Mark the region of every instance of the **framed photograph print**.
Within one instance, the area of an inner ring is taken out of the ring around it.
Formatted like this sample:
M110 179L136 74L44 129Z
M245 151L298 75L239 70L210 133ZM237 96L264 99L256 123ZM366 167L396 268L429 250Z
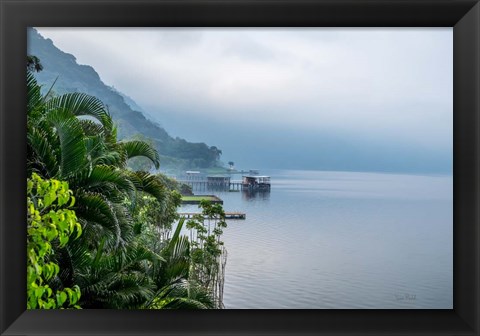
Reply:
M479 229L480 5L477 0L259 1L200 0L38 1L0 0L0 156L0 335L273 335L348 334L479 335L480 264Z

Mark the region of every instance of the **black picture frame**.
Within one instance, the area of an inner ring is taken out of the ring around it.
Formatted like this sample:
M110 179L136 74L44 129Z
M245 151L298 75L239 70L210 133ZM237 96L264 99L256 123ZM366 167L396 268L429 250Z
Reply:
M1 157L0 184L0 246L1 252L0 275L0 335L252 335L361 334L460 335L479 335L480 296L479 279L479 181L480 47L480 5L478 0L327 0L179 0L175 1L133 0L82 1L36 0L0 0L0 105L0 153ZM454 33L454 269L454 307L450 310L230 310L196 311L116 311L112 310L48 311L26 311L25 225L26 173L26 97L25 82L26 28L30 26L62 26L121 27L125 26L212 27L333 27L453 27Z

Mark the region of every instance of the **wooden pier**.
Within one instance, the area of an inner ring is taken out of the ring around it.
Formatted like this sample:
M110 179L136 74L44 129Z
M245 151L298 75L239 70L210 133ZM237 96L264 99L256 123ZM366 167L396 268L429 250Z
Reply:
M215 195L194 195L192 196L182 196L182 204L200 204L202 200L206 200L212 203L213 204L222 204L223 206L223 200L218 197Z
M246 177L245 176L243 181L226 181L222 182L201 180L194 181L190 180L176 180L179 182L190 186L194 190L201 191L206 190L229 191L238 191L243 190L254 191L258 190L263 191L269 191L271 187L270 178L266 176L255 176L251 177L250 176Z
M238 190L242 190L242 181L219 182L216 182L204 180L176 180L179 182L190 186L195 190L230 190L234 191Z
M176 181L190 186L194 190L208 190L231 191L238 191L242 190L251 191L269 191L271 187L270 176L265 176L259 175L259 170L250 170L248 175L242 176L242 180L231 180L231 175L227 177L227 174L211 175L206 176L198 171L187 171L184 177Z
M236 212L225 212L225 219L246 219L246 213ZM179 213L180 216L188 219L191 218L196 215L200 215L202 213L189 212L185 212L187 213Z

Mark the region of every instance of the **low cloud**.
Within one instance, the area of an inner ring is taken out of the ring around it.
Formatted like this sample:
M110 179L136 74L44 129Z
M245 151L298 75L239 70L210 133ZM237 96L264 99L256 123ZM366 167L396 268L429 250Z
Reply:
M330 28L300 29L220 29L160 28L156 29L66 28L38 28L41 34L52 39L59 48L76 56L79 63L92 65L104 81L129 95L161 121L162 116L171 111L179 118L200 117L226 122L249 120L261 125L268 125L270 129L290 127L310 133L321 129L373 139L384 139L394 143L413 144L436 151L444 150L449 156L452 146L453 76L453 37L451 28L412 29L408 28L388 29L334 29Z

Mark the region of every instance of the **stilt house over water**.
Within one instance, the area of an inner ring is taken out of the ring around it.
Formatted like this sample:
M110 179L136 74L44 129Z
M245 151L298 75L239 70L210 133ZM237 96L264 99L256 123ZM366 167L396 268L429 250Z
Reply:
M242 185L242 190L261 190L263 191L270 190L271 187L270 176L250 175L246 176L243 176Z

